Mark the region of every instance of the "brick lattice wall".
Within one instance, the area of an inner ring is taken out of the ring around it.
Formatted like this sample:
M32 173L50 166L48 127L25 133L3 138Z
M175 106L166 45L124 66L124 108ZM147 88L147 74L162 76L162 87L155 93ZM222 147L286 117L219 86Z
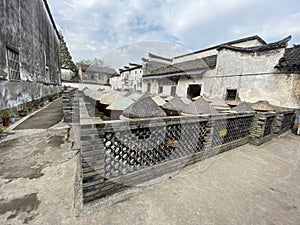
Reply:
M271 140L273 136L275 120L276 118L276 113L274 112L260 112L255 115L250 132L250 143L256 145L260 145L266 142Z
M278 135L283 133L287 131L293 127L293 123L295 119L295 111L293 110L288 111L278 112L276 116L276 121L274 125L274 133Z
M63 92L65 120L78 125L81 151L81 162L83 203L86 203L121 191L131 187L180 169L188 165L213 156L220 153L248 143L259 145L271 139L274 132L281 133L290 128L293 120L294 111L287 111L279 113L241 113L206 116L186 116L131 120L127 121L103 121L98 117L93 117L93 106L89 98L82 96L80 92L70 89Z
M202 117L198 116L188 117L170 117L150 119L142 119L126 121L108 121L96 123L81 123L81 159L83 175L83 199L84 203L106 196L116 193L130 187L163 175L173 171L177 171L187 165L215 155L220 151L228 150L246 143L249 141L249 132L253 114L244 114L240 114L223 116L219 117ZM213 144L213 133L215 138L219 138L218 144ZM215 123L219 126L215 129L214 127Z

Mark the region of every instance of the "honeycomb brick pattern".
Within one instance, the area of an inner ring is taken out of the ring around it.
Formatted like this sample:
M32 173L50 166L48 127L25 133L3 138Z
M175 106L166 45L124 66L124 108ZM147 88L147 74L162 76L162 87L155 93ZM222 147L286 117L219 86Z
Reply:
M218 146L223 144L227 144L227 143L236 141L236 140L244 138L248 136L251 125L253 119L253 115L248 117L236 118L231 118L220 120L216 120L214 125L214 129L212 143L212 147Z
M204 139L206 132L206 125L205 121L200 123L178 124L167 125L161 127L147 128L137 128L129 131L105 132L104 136L105 158L105 178L107 179L132 172L143 168L159 164L166 161L176 159L184 156L191 155L202 150L204 145Z
M272 127L275 120L275 116L269 116L271 117L267 117L265 124L263 135L263 137L265 137L271 134L272 130Z
M270 140L275 132L275 128L279 130L284 127L289 126L291 115L286 111L280 114L271 112L247 113L230 114L213 116L173 117L131 120L130 122L120 121L107 121L97 122L94 112L95 103L86 98L79 101L80 119L80 156L82 189L82 198L84 204L119 192L161 176L179 170L187 165L200 161L249 142L258 145ZM77 107L77 96L73 93L64 93L71 101L72 110L65 112L72 117ZM263 137L265 129L268 129L269 135ZM269 117L273 118L274 122L266 121Z
M286 130L290 129L293 125L294 117L294 112L292 112L290 113L284 114L281 126L281 130Z
M256 145L260 145L266 142L271 140L274 134L276 113L272 112L260 112L255 115L250 131L250 143Z

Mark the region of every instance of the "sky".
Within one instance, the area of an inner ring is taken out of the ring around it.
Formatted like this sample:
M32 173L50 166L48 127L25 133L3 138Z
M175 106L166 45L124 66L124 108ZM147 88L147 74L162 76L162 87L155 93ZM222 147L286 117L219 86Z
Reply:
M149 52L166 57L174 57L188 52L192 52L222 43L254 35L258 35L268 42L278 41L292 34L292 39L289 43L290 46L300 43L300 0L294 0L175 0L47 0L58 29L62 32L74 62L96 58L103 59L109 65L115 68L120 68L130 62L140 63L140 58L147 56Z

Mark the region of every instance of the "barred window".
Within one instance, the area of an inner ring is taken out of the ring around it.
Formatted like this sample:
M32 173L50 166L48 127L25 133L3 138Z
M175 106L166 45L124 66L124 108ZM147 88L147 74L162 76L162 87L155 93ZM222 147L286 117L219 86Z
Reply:
M8 66L9 76L10 80L20 80L20 66L19 53L9 48L7 48L7 52Z

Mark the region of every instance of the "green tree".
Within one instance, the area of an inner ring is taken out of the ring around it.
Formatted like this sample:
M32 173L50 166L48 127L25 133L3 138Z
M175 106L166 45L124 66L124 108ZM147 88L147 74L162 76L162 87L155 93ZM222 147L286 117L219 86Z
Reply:
M78 62L76 62L77 68L80 64L89 65L96 65L100 67L105 67L109 65L104 61L98 58L93 58L95 59L88 59L82 60Z
M73 61L69 51L66 43L64 39L63 35L61 35L60 43L60 47L61 63L62 68L65 68L70 69L74 72L78 71L77 70L77 67Z

